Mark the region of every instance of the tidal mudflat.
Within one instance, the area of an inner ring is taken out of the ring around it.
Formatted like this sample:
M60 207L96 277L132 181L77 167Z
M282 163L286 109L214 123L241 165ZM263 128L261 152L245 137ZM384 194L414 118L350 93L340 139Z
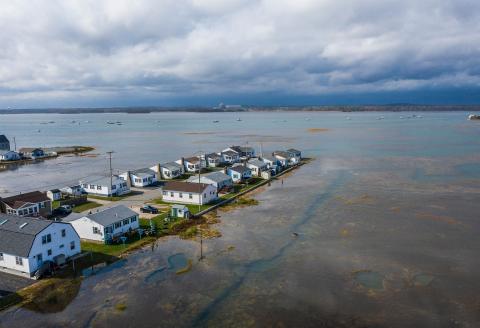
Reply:
M455 114L451 120L431 115L413 127L403 121L377 123L362 116L355 122L356 116L346 123L340 118L312 118L311 127L325 126L329 131L313 134L305 133L307 123L301 117L289 133L308 155L317 159L292 173L283 183L279 180L254 195L258 205L218 213L220 222L214 227L221 231L222 237L204 241L205 259L199 262L199 242L171 237L160 240L154 248L148 247L85 279L71 302L53 314L21 308L12 308L0 314L0 327L106 327L187 327L191 326L220 327L478 327L480 320L480 266L479 249L480 178L477 171L480 159L471 149L480 145L474 137L480 131L480 127L468 126ZM189 260L194 262L190 271L176 274Z

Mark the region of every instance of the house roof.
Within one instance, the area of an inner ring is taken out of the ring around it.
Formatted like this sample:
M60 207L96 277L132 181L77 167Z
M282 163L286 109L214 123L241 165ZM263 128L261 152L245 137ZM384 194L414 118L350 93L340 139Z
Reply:
M221 153L229 156L238 156L238 153L234 151L228 150L226 151L224 151Z
M28 257L34 240L35 240L36 235L42 231L55 222L53 221L10 215L0 214L0 252L23 257Z
M49 192L55 193L59 193L62 191L59 189L52 189L48 191L51 191Z
M189 211L188 207L184 205L176 204L172 205L171 208L172 208L185 211L185 210L188 211Z
M274 157L275 156L279 156L285 158L286 158L286 159L291 157L291 154L287 153L289 152L283 151L277 151L273 152Z
M135 176L142 177L142 178L145 177L153 176L157 173L155 171L149 168L142 168L144 169L140 169L132 171L131 170L131 174L134 174Z
M208 184L200 183L181 182L179 181L168 181L170 182L166 182L163 188L164 191L175 191L186 192L197 193L201 193L209 186Z
M262 161L256 158L252 159L251 158L248 162L248 164L258 167L263 167L267 165Z
M243 174L244 172L251 171L250 169L242 165L240 165L236 166L230 167L230 169L239 173Z
M277 160L274 156L266 155L267 156L263 156L262 159L263 160L267 160L271 162L277 162Z
M216 153L209 153L211 154L206 154L205 157L208 158L221 158L221 155L220 155Z
M87 217L93 221L103 226L108 226L114 223L137 215L137 213L127 207L123 205L118 205L113 207L107 208L91 214L84 215L81 217Z
M201 160L197 157L187 157L189 158L184 158L185 161L195 164L195 163L199 163L200 161Z
M5 198L2 199L2 202L12 208L17 209L28 203L37 203L41 202L50 201L50 199L43 193L39 191L33 191L35 192L31 192Z
M16 153L17 155L17 152L10 150L0 150L0 155L4 155L8 153Z
M9 142L8 138L4 135L0 135L0 143L8 143L6 142L10 143Z
M167 162L169 163L160 164L160 167L163 168L167 169L171 171L177 170L181 170L182 168L181 164L179 164L175 162Z
M217 172L213 172L202 175L201 178L206 179L208 179L214 182L219 183L227 180L231 180L231 177L224 173L220 171L215 171ZM197 183L198 181L198 176L193 176L189 178L188 181L189 182Z
M241 153L242 151L241 147L239 146L231 146L228 148L237 153Z

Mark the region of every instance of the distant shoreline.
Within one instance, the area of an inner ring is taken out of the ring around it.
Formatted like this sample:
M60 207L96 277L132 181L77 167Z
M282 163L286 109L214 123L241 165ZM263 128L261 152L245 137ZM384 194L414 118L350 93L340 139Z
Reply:
M437 112L480 111L480 105L422 105L394 104L392 105L383 105L341 106L249 106L229 108L193 107L122 107L100 108L56 108L34 109L0 109L0 115L11 114L82 114L87 113L91 114L112 113L129 113L133 114L167 112L215 113L242 112L297 112L301 111L308 112Z

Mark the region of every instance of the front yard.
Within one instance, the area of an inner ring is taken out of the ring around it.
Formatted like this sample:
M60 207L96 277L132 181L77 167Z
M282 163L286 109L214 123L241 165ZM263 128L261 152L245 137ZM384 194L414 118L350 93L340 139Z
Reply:
M80 213L84 211L85 211L102 206L101 204L91 201L87 201L89 202L79 205L78 205L72 208L72 211L76 213Z

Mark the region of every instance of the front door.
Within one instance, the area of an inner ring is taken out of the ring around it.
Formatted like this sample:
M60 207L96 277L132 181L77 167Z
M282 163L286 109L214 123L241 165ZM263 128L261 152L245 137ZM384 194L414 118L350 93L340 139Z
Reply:
M36 256L37 260L37 267L40 267L42 265L43 261L43 256L41 253Z

